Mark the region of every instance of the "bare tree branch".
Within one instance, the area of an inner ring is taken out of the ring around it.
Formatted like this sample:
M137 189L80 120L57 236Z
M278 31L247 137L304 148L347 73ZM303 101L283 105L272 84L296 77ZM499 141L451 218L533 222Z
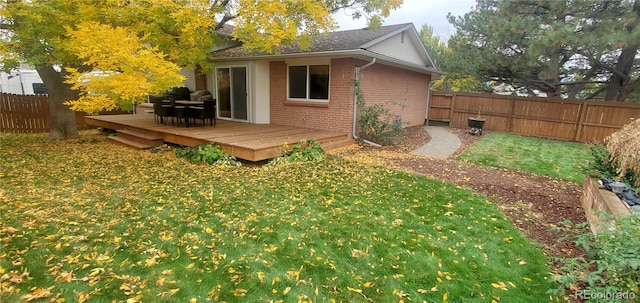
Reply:
M222 19L218 23L215 27L215 28L213 29L218 30L224 27L228 21L232 20L238 17L237 15L224 15Z
M594 98L601 93L607 89L608 88L604 86L599 88L596 91L586 96L585 99L592 99Z

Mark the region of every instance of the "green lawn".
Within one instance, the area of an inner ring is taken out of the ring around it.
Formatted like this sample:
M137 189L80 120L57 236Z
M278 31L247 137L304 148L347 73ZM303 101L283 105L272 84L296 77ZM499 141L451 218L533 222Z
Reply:
M357 164L334 158L312 163L267 167L220 168L191 164L168 153L138 152L103 142L103 137L84 133L80 140L48 143L45 135L0 134L0 302L11 302L31 300L65 302L85 301L96 302L199 302L216 301L239 302L498 302L549 302L547 294L549 269L542 251L523 237L487 198L458 187L404 172Z
M586 163L592 158L587 145L581 143L552 140L503 133L493 132L484 136L461 154L457 159L483 165L527 172L550 177L563 179L581 184L584 180L584 175L581 166Z

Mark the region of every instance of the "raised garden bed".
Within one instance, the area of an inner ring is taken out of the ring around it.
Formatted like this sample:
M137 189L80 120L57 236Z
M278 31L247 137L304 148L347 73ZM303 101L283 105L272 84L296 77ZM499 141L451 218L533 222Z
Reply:
M599 211L613 215L613 218L616 220L622 217L631 215L632 211L628 205L619 198L612 192L603 188L598 181L593 179L590 177L586 177L584 183L581 201L583 207L587 218L590 224L592 232L596 233L600 229L599 224L602 219L602 215L599 214Z

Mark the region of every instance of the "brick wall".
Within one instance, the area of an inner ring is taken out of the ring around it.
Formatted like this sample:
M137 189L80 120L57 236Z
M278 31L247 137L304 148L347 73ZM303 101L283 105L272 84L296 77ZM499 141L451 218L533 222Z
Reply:
M333 59L331 63L330 82L330 101L326 103L289 102L286 98L287 73L285 61L270 62L270 81L271 123L276 124L296 126L345 132L351 137L354 94L354 66L367 64L366 62L353 59ZM390 101L406 105L404 109L397 105L388 104L394 114L401 115L405 126L422 125L425 119L426 109L427 87L430 77L426 75L378 64L374 64L360 73L362 87L367 104L386 103Z
M271 115L270 119L272 124L278 124L330 130L351 133L352 123L354 93L353 81L354 77L354 61L347 59L335 59L331 61L330 82L330 99L328 103L287 102L286 93L287 81L286 77L287 73L285 61L270 62L270 88Z
M405 70L380 64L375 64L360 71L360 81L366 104L370 105L375 104L386 104L395 115L401 115L405 127L425 124L428 88L428 84L430 80L430 75ZM404 109L399 104L404 105Z

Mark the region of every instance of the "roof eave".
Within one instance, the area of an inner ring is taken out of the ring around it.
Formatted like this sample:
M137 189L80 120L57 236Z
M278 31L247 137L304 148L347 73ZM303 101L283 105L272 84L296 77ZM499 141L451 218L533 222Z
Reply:
M366 49L383 41L400 33L414 27L412 23L408 23L403 26L395 30L377 38L368 42L364 44L360 45L360 48Z
M232 61L262 60L282 60L291 58L310 57L343 57L348 56L354 51L348 50L339 50L337 51L308 52L297 53L283 54L269 54L247 55L235 57L223 57L213 58L213 62Z
M409 23L404 26L383 36L379 37L360 46L360 48L364 49L368 49L377 44L393 36L406 31L410 31L409 39L420 48L421 54L424 60L428 62L435 67L435 64L420 38L419 34L413 23Z
M329 57L334 58L348 58L350 57L365 60L376 58L380 63L418 72L428 74L437 74L442 75L444 73L434 68L411 63L394 58L379 54L363 49L355 49L351 50L328 51L304 53L281 54L265 55L257 55L226 58L214 58L213 62L236 61L259 60L267 60L271 61L276 60L283 60L297 58Z
M437 70L437 69L426 66L415 64L398 59L379 54L365 50L359 50L363 55L369 58L376 58L379 63L393 66L421 73L428 74L436 74L440 75L445 74L442 72Z

